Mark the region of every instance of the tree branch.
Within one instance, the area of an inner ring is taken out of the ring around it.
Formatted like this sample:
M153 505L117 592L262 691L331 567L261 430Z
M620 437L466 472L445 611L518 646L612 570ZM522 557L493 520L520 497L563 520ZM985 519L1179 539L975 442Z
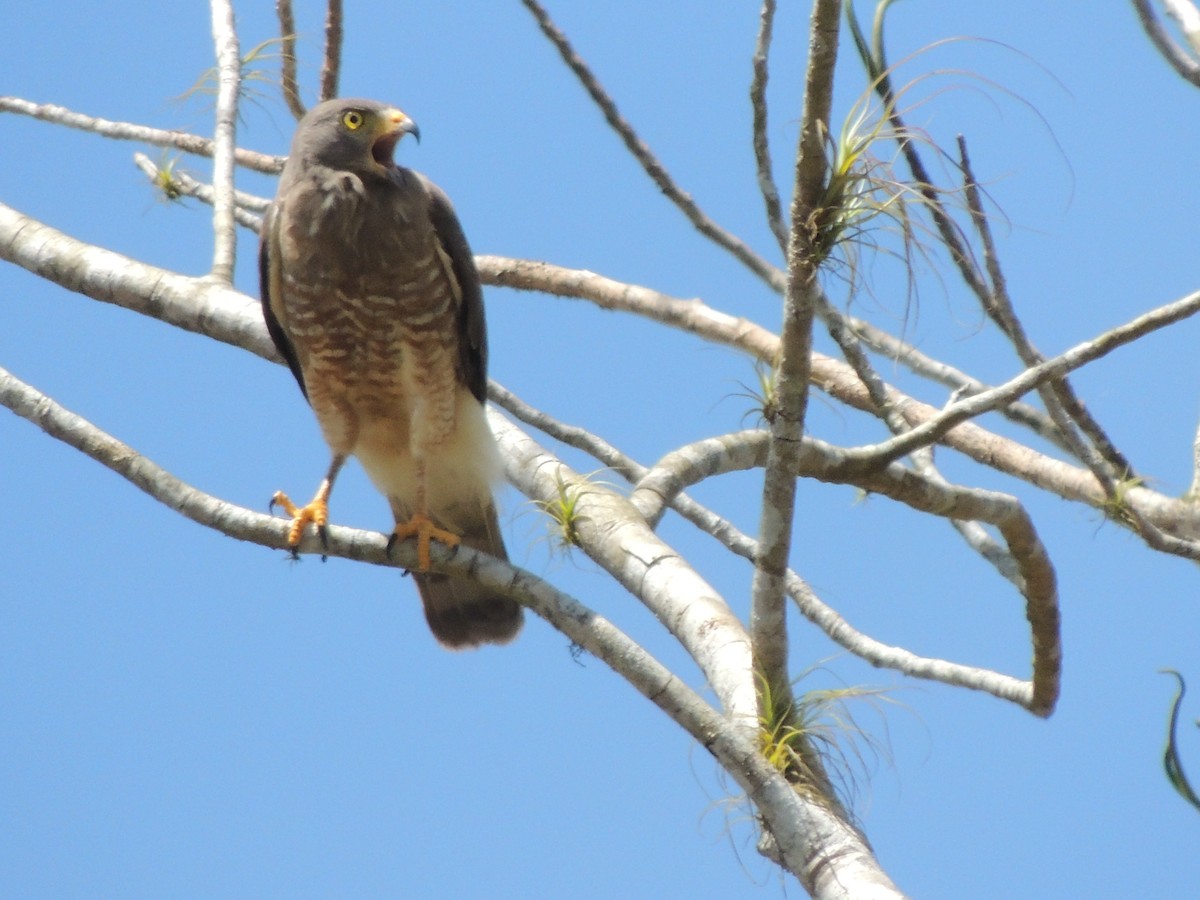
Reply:
M1079 399L1069 381L1064 377L1050 380L1040 385L1038 393L1071 452L1090 469L1107 490L1113 478L1133 477L1132 466ZM991 288L981 299L984 310L1009 339L1023 364L1029 368L1045 361L1045 357L1030 341L1017 315L1007 289L1007 282L1000 265L990 226L971 165L964 137L958 136L959 159L968 209L983 246L984 262ZM1077 430L1090 441L1090 445L1081 437Z
M288 109L297 120L305 116L306 110L300 94L297 76L297 64L296 49L297 35L292 4L291 0L276 0L276 12L279 23L281 55L281 91Z
M0 257L69 290L155 318L167 323L244 349L268 360L282 361L265 330L259 301L223 285L141 263L120 254L79 241L0 203Z
M325 27L325 50L323 66L321 71L319 97L323 101L337 97L340 76L343 33L343 17L342 0L328 0Z
M772 332L748 320L727 315L697 300L682 300L645 287L623 283L587 271L565 268L542 262L494 256L476 257L484 284L544 292L557 296L584 299L602 308L630 312L747 353L760 360L771 362L778 352L778 338ZM958 424L943 429L938 441L981 464L1067 499L1105 510L1107 497L1091 473L987 430L967 419L1004 406L1011 400L996 398L1000 388L990 387L970 399L985 398L979 409L962 416L957 403L940 410L889 386L889 399L911 426L927 425L954 409ZM1200 536L1200 512L1194 506L1140 486L1125 491L1124 500L1163 530L1176 535ZM812 384L852 408L877 417L878 413L857 374L846 364L816 352L812 353ZM1157 329L1194 313L1200 292L1148 313ZM1005 391L1004 396L1025 394L1031 387ZM1126 344L1140 335L1127 335ZM910 451L902 448L894 459ZM1106 346L1098 356L1114 348ZM1166 314L1168 321L1156 320Z
M563 486L576 491L575 523L581 549L651 610L697 662L728 716L746 730L755 731L757 721L749 643L745 630L721 596L696 573L677 552L654 534L627 500L601 485L589 482L506 419L492 412L489 419L504 457L507 477L520 491L530 497L554 502Z
M766 92L769 76L768 64L776 5L775 0L763 0L760 15L760 26L752 59L753 75L750 90L750 98L753 115L752 140L756 165L758 185L764 201L767 222L779 245L781 252L787 256L788 230L784 222L781 202L774 178L769 146L768 115Z
M218 85L215 114L213 154L213 210L214 254L210 277L226 286L232 284L236 255L236 224L234 216L235 202L233 197L236 141L236 130L242 61L235 26L231 0L210 0L212 19L212 31L218 67Z
M1009 546L1008 558L1017 571L1014 582L1025 598L1034 654L1034 673L1030 682L940 660L925 660L854 632L836 613L823 605L791 569L784 575L788 591L800 604L802 612L842 646L871 663L936 680L954 679L951 683L972 687L1021 704L1039 716L1049 715L1058 696L1061 667L1061 645L1056 578L1049 559L1024 508L1015 497L986 490L961 487L892 463L887 468L846 478L841 450L811 437L803 437L795 474L829 483L850 484L866 492L882 495L922 512L954 520L995 525ZM768 458L770 436L761 431L745 431L700 441L667 454L640 479L629 501L653 523L684 488L718 474L763 466ZM751 560L758 555L752 541L741 536L730 540L727 534L721 542Z
M135 153L133 158L135 164L169 200L176 200L180 196L189 196L211 205L215 199L212 185L200 182L178 169L160 166L142 153ZM234 190L234 217L237 224L257 233L261 230L262 217L246 210L253 209L264 213L268 200Z
M756 673L766 681L771 697L782 700L785 708L791 707L784 586L790 549L796 485L796 463L804 428L811 368L813 315L819 288L816 281L820 259L813 245L827 177L825 143L832 100L833 74L837 56L840 0L815 0L810 23L809 58L790 219L791 223L787 253L788 267L778 365L775 378L776 408L770 424L771 438L765 468L759 534L760 545L751 591L751 635Z
M917 447L939 440L957 425L1021 396L1047 380L1061 377L1065 374L1106 355L1114 350L1150 333L1196 314L1200 309L1200 290L1179 300L1144 314L1127 323L1077 345L1057 356L1023 371L1008 382L952 404L943 411L906 433L875 445L846 450L848 466L867 469L899 458Z
M163 130L125 122L117 122L89 116L53 104L36 104L20 98L6 96L0 98L0 112L19 113L33 118L114 139L135 141L156 146L175 148L198 156L213 157L215 141L185 132ZM250 169L270 174L281 173L286 158L274 156L238 148L233 153L238 164Z
M890 883L859 834L822 806L798 795L761 755L745 729L716 712L669 670L604 618L532 574L463 545L453 550L436 543L432 550L433 570L467 576L524 604L613 669L685 729L730 773L756 805L775 840L783 862L815 897L844 897L833 889L864 882L873 891ZM0 404L121 475L149 495L192 520L226 535L276 549L287 549L288 520L243 509L191 487L140 454L0 368ZM300 550L385 566L410 568L417 562L413 542L403 542L390 550L386 534L330 525L325 545L309 533ZM837 878L832 880L825 860L838 857ZM870 896L898 897L893 889Z
M1156 16L1148 0L1132 0L1134 8L1147 35L1163 57L1176 71L1180 76L1200 88L1200 63L1173 39Z
M782 291L785 279L782 272L763 259L739 238L719 226L705 214L691 196L678 186L662 164L619 112L615 103L542 6L537 0L522 0L544 34L556 48L567 65L576 76L630 152L667 198L680 209L698 231L734 256L775 290Z

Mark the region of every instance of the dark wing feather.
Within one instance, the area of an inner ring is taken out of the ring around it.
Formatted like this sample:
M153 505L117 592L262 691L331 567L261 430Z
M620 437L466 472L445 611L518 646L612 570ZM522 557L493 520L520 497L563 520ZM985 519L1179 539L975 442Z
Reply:
M453 275L457 282L461 298L457 324L460 353L459 362L465 383L481 403L485 402L487 387L487 343L481 283L470 247L450 201L443 191L431 182L421 177L430 198L430 218L440 245L451 265Z
M280 289L280 275L277 265L273 265L272 248L276 241L277 216L273 204L264 216L259 249L260 291L263 314L268 331L277 349L287 363L297 381L302 392L307 400L307 390L298 358L294 348L284 331L272 308L272 297L274 292Z

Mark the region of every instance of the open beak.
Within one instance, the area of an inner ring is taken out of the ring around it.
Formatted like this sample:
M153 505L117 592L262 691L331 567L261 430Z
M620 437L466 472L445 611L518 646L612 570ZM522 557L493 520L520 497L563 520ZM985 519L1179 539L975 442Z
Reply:
M405 134L411 134L419 143L421 134L416 123L399 109L391 108L383 112L380 117L379 133L372 145L372 156L378 164L390 168L393 164L393 155L396 145Z

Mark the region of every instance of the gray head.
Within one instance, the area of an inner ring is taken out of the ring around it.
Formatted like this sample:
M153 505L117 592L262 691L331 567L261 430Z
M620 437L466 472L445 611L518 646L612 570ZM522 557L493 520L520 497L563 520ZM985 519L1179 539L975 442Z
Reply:
M371 100L348 98L325 101L314 107L300 120L291 146L291 156L305 165L316 165L363 174L379 174L394 167L393 154L395 147L404 134L411 134L419 140L419 130L414 121L399 109Z

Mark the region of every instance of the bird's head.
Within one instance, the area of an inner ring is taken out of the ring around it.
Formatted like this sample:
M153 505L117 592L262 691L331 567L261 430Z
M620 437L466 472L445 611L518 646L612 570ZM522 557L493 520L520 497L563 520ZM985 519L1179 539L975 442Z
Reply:
M318 104L300 120L290 153L311 163L362 174L377 173L393 168L393 153L398 142L406 134L412 134L419 142L419 130L415 122L400 110L374 101L359 99L335 99Z

